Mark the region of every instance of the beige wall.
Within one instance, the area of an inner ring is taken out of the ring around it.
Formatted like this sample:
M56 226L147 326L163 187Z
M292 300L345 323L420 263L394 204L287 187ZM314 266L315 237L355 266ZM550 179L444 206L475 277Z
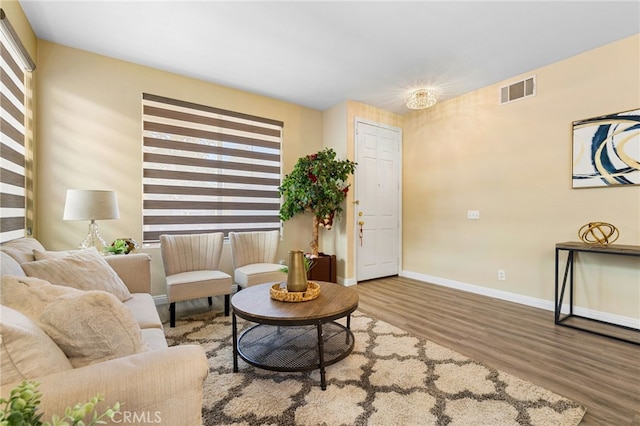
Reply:
M346 231L348 224L352 221L346 210L346 206L352 203L353 199L353 191L349 191L345 203L345 210L338 220L334 221L334 225L330 231L320 226L320 240L321 252L336 255L338 282L344 283L347 276L345 272L347 266L350 262L349 254L347 250L348 241ZM347 152L347 102L345 101L323 111L323 124L324 146L334 149L339 159L345 159L354 160Z
M37 87L39 98L37 185L37 199L38 237L47 248L54 250L75 248L86 233L88 223L61 220L67 188L92 189L111 189L117 191L121 217L117 220L99 222L101 233L107 241L129 236L140 242L142 229L141 212L142 202L141 94L145 92L284 121L283 170L287 173L299 157L322 148L322 112L244 92L125 62L40 40L37 60L39 75ZM303 220L295 219L285 223L284 240L281 245L279 259L286 259L287 250L309 246L310 229ZM158 248L144 248L153 258L153 295L165 294L160 254ZM227 245L223 256L223 269L231 273L229 250Z
M578 228L589 221L604 221L616 225L620 231L619 244L640 244L640 186L587 189L571 189L571 167L572 121L640 107L640 34L520 76L537 75L537 95L533 97L502 106L498 105L498 90L502 84L517 81L518 77L439 104L431 109L405 115L403 149L403 269L412 276L437 278L549 301L554 298L554 247L557 242L576 241ZM584 308L636 319L640 318L640 270L638 258L612 258L580 255L578 305ZM480 220L466 220L467 210L480 210ZM506 281L497 280L497 269L506 269Z
M66 188L112 188L118 192L122 219L99 223L106 240L127 236L141 240L141 189L140 93L147 92L273 118L284 122L283 171L288 172L299 157L331 145L344 157L354 159L354 123L356 117L403 128L403 274L469 285L549 301L553 299L553 249L555 242L576 240L577 228L591 220L609 221L620 228L622 244L640 244L640 187L571 190L571 121L640 107L640 36L636 36L537 70L538 94L533 98L498 107L498 84L439 104L430 110L411 113L404 117L349 100L322 112L42 41L37 42L37 208L37 237L51 250L75 247L86 231L86 223L61 221ZM640 318L640 277L636 260L608 259L602 267L599 257L582 256L578 276L583 283L577 299L582 307L632 318ZM340 276L347 281L355 276L352 191L335 234L325 233L321 249L341 255ZM310 223L304 215L286 222L280 256L284 260L288 250L309 247ZM30 51L35 51L34 36L16 1L1 3ZM154 295L164 294L160 255L156 248L145 248L154 258ZM466 210L480 210L480 221L466 220ZM497 281L496 269L506 269L507 280ZM223 266L230 272L229 250L224 251Z

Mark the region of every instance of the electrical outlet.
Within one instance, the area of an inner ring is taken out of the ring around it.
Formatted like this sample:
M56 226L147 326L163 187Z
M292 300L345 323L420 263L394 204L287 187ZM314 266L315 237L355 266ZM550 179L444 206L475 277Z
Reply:
M467 219L473 220L477 220L480 219L480 214L479 210L468 210L467 213Z
M497 270L498 280L506 280L506 271L504 270Z

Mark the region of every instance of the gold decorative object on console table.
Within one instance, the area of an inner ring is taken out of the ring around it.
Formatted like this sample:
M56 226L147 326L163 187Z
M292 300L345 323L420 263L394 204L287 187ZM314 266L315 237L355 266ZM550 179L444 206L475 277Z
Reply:
M286 287L281 286L283 283L274 284L270 289L270 295L272 299L287 302L300 302L309 301L317 298L320 294L320 286L316 282L308 281L307 286L307 290L303 292L289 292Z
M604 222L590 222L581 227L578 232L579 239L586 244L593 245L599 245L606 246L615 242L619 236L619 231L614 225Z

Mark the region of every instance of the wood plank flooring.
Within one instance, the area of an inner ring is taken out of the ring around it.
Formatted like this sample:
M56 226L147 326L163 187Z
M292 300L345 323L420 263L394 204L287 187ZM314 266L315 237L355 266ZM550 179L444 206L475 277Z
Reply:
M388 322L414 334L449 348L473 359L536 384L584 405L587 411L581 425L616 426L640 426L640 346L553 324L553 312L400 277L391 277L359 283L353 287L359 294L359 310L373 317ZM212 308L208 306L205 299L179 303L177 307L177 318L211 309L223 312L223 297L216 297ZM159 305L158 309L163 320L168 321L168 305Z
M478 361L534 383L584 405L588 409L581 425L598 425L625 426L635 424L640 417L640 346L570 328L554 325L553 312L400 277L392 277L358 283L354 288L360 295L359 307L360 311L451 349Z

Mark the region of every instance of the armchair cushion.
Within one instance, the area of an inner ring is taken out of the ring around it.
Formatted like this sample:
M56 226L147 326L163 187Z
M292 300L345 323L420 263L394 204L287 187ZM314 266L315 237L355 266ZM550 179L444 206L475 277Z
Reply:
M100 290L83 291L67 287L53 285L43 280L26 277L2 276L2 304L19 311L28 316L53 340L69 359L72 365L76 367L146 351L139 327L130 311L112 294Z
M231 283L231 276L219 270L200 270L196 271L183 272L173 275L166 276L167 286L167 297L170 302L174 302L212 296L225 295L230 293Z
M234 274L235 283L240 286L246 288L246 287L258 284L272 282L286 282L287 276L286 274L280 270L284 267L282 265L269 263L257 263L240 267L235 269Z
M27 262L21 265L27 276L40 278L53 284L71 287L81 290L102 290L112 293L121 301L126 301L132 297L127 287L117 274L94 248L76 251L62 258L55 255L49 259Z
M51 338L30 319L20 312L5 306L0 305L0 333L2 337L0 341L1 380L2 384L25 380L32 377L41 376L72 369L73 368L67 357Z

